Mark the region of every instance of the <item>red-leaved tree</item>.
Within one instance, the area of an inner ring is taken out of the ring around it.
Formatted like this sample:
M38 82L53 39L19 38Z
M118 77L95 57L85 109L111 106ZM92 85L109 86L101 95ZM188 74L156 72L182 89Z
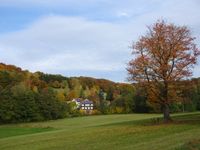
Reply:
M134 58L129 62L127 69L129 76L129 81L137 82L141 85L145 86L148 92L147 95L151 102L158 103L161 107L164 116L164 120L167 121L171 120L169 106L175 99L176 94L174 81L175 82L184 78L192 75L192 70L193 66L197 63L197 58L200 54L200 52L196 45L194 41L196 39L191 34L190 30L185 26L177 26L173 24L166 23L165 21L158 21L148 28L148 32L143 36L132 46Z

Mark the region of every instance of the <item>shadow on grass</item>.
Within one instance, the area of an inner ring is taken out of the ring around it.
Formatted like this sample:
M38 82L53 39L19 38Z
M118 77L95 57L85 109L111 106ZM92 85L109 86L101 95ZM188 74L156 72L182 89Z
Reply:
M16 136L23 135L32 134L44 132L55 130L54 128L48 127L40 128L36 127L38 128L34 127L15 127L9 126L11 127L0 127L0 139L3 138L11 137Z
M173 125L178 124L188 124L193 125L191 124L197 125L195 124L200 124L200 113L198 112L199 113L190 114L186 114L175 116L172 117L172 121L166 123L163 119L162 117L151 118L149 119L138 120L126 121L114 123L102 125L99 126L112 126L123 125L140 126L147 126L164 125L169 124Z
M182 146L181 147L176 149L177 150L200 150L200 139L193 139L195 140L191 140L191 141L186 143Z
M173 120L174 123L185 124L200 124L200 113L198 112L199 113L191 114L187 114L178 116L174 116L173 118L174 122Z

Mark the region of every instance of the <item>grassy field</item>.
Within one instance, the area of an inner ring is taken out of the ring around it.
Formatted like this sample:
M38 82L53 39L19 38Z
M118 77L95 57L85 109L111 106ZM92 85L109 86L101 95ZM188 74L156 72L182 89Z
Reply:
M121 149L128 150L132 149L137 150L178 150L199 149L200 143L200 113L178 114L173 116L175 122L167 124L160 123L158 118L162 116L158 114L138 114L116 115L93 116L72 118L38 123L29 123L10 125L4 125L0 126L0 150L71 150L78 149L89 150L87 149L96 150L108 150L112 149L116 150Z

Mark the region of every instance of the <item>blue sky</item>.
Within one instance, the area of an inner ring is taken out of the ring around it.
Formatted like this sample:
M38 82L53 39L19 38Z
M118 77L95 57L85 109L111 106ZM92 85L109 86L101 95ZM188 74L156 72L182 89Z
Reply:
M200 0L194 0L122 0L47 0L0 0L0 61L9 64L13 64L29 70L33 72L38 71L42 71L46 73L61 74L67 76L89 76L99 78L104 78L120 82L125 82L127 75L125 68L127 63L131 58L131 50L129 47L133 41L136 41L140 36L146 32L146 26L150 25L159 19L164 19L169 22L172 22L178 25L187 25L191 30L193 35L197 37L196 43L200 43ZM194 68L194 77L200 76L200 64Z

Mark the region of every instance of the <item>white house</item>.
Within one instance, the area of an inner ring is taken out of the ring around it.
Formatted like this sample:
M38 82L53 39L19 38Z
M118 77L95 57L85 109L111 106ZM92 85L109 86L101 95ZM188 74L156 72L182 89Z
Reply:
M94 106L93 101L91 101L87 99L85 99L85 100L81 102L81 109L84 110L93 110L94 108Z
M91 101L87 99L83 100L80 98L76 98L71 101L69 102L72 102L76 104L77 105L73 108L75 109L79 109L83 110L88 113L92 111L94 109L94 105L93 101Z

